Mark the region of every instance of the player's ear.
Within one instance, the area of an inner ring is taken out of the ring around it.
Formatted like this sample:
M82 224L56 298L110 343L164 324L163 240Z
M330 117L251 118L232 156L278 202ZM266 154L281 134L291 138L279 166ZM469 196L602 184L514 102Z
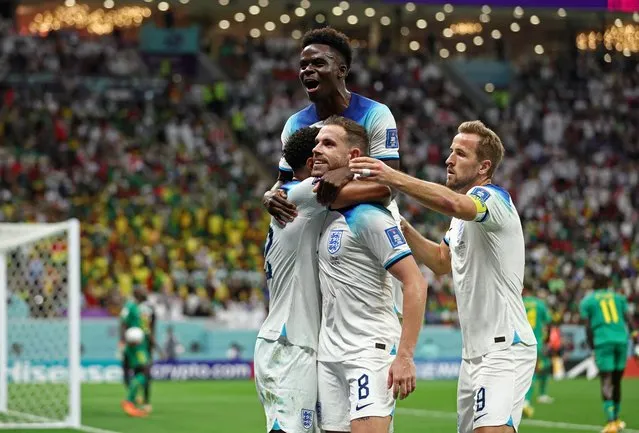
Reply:
M356 158L362 156L362 152L360 148L358 147L354 147L350 149L350 159Z
M344 79L345 79L348 74L348 68L345 63L340 63L338 70L339 68L338 77Z
M492 166L492 162L489 160L485 160L481 162L481 163L479 171L479 174L483 175L487 175L490 170L490 169Z
M310 170L308 171L312 171L313 165L313 158L311 157L309 157L306 161L305 166Z

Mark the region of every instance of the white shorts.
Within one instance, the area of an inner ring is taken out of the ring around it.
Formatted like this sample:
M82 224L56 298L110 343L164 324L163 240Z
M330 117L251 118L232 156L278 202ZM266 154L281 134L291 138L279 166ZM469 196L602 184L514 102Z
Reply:
M317 402L317 364L315 352L311 349L293 345L282 339L275 341L258 338L255 347L254 365L256 386L258 394L266 415L266 431L277 430L282 430L288 433L305 433L317 431L317 423L315 414Z
M320 427L324 430L330 431L351 432L350 424L352 420L365 417L382 417L393 416L395 407L395 401L392 394L392 389L388 389L387 384L389 368L395 357L388 354L381 354L375 358L367 357L352 361L332 362L318 362L318 415Z
M457 398L458 416L458 433L471 433L475 429L481 427L511 425L517 432L522 416L522 411L526 393L531 385L537 357L537 346L526 346L522 344L516 344L506 349L489 353L477 358L462 360L458 384Z

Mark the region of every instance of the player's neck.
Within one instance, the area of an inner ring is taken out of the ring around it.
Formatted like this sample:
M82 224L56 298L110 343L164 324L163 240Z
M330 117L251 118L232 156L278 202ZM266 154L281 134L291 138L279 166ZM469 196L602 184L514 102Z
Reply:
M478 186L482 186L487 185L492 183L492 180L489 178L485 178L483 179L479 179L472 183L468 184L468 186L461 188L460 189L455 192L457 192L461 194L465 194L473 188Z
M299 182L303 181L309 177L310 177L310 171L305 169L300 169L302 170L295 171L293 176L293 180L295 181L299 181Z
M349 106L352 94L344 87L342 87L330 98L315 103L315 109L320 120L324 120L332 115L341 115Z

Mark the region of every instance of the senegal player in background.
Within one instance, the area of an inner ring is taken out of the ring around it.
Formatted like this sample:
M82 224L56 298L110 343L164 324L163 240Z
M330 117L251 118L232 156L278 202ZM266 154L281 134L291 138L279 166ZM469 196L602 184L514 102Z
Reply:
M580 314L587 328L588 341L594 352L596 364L599 370L604 411L608 423L601 432L605 433L617 433L626 426L619 418L621 399L621 381L627 360L629 333L626 324L629 319L627 302L626 298L610 289L610 278L599 274L595 278L595 286L596 290L585 297L580 304Z
M534 410L531 404L535 383L539 381L539 393L538 402L543 403L549 403L553 401L546 393L551 364L550 360L546 353L545 347L549 334L548 326L551 322L551 317L548 309L544 301L534 296L529 283L525 283L523 291L523 298L528 320L532 328L537 341L537 363L535 372L531 386L526 395L523 411L524 416L529 417L533 416Z
M135 402L140 386L143 390L144 413L151 412L150 398L150 383L151 353L155 345L155 315L151 306L145 302L147 297L147 289L137 285L133 292L133 298L127 301L120 314L120 348L124 349L122 358L124 381L129 393L127 401L123 402L123 409L131 416L142 416ZM127 330L134 327L141 328L144 332L144 339L139 345L131 345L126 343L125 336ZM132 371L133 377L129 376Z

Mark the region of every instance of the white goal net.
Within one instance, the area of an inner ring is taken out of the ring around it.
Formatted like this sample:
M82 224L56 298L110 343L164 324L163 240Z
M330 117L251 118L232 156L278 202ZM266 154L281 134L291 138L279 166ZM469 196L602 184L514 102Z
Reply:
M80 426L80 253L79 224L76 219L66 222L51 224L0 224L0 316L0 429L66 428Z

